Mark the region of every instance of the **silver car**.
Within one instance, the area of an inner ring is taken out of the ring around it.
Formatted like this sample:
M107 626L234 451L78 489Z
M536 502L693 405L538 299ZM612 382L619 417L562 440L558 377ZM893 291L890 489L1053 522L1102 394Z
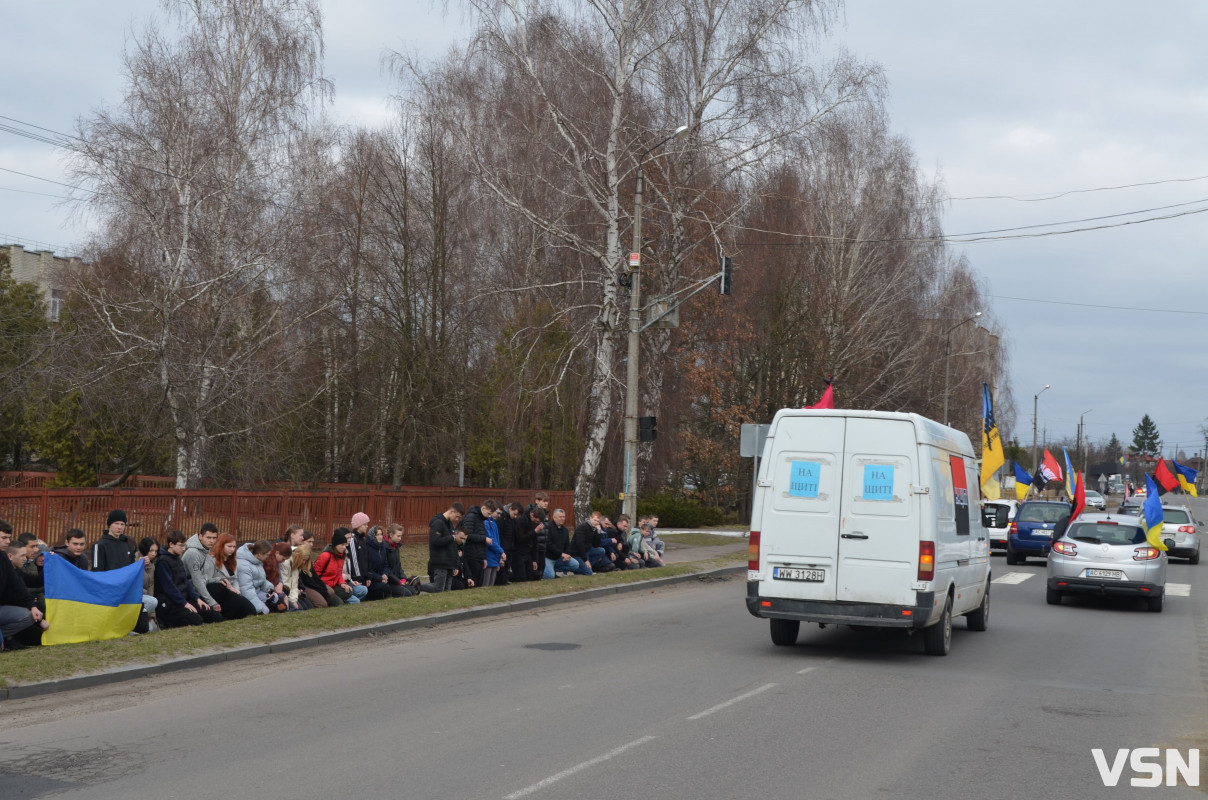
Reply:
M1163 537L1173 536L1175 542L1168 553L1170 557L1185 558L1192 564L1198 564L1200 557L1200 547L1198 539L1198 526L1187 508L1179 506L1163 505Z
M1099 492L1091 490L1085 490L1085 504L1087 508L1102 510L1106 510L1106 500Z
M1048 556L1046 601L1051 605L1060 605L1066 593L1079 593L1097 595L1124 595L1144 598L1151 612L1162 612L1168 560L1166 553L1148 543L1145 530L1137 517L1084 513L1071 522L1063 536L1054 542ZM1169 547L1173 539L1164 532L1163 538Z

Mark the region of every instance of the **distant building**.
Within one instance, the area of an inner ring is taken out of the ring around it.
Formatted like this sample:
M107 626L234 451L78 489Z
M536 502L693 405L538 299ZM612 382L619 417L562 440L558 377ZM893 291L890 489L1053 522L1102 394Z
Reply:
M49 318L53 321L58 322L65 293L54 285L56 273L64 267L78 267L81 262L79 258L57 256L50 250L27 251L22 245L12 244L0 244L0 252L5 252L9 257L13 279L17 281L31 283L39 287L47 304Z

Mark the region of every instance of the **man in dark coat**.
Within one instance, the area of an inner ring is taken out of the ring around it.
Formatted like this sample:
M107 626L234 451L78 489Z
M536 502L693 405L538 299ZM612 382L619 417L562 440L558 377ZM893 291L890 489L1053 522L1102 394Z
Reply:
M24 646L13 641L13 637L26 631L34 625L40 625L44 630L47 626L42 613L36 606L34 599L27 590L23 579L17 572L7 555L0 552L0 649L17 649ZM5 552L12 544L12 527L6 522L0 520L0 542Z
M438 593L452 588L453 572L459 568L458 546L465 540L465 533L457 528L464 514L464 507L455 501L446 511L434 516L430 522L429 543L429 568L431 572L432 582L421 585L422 592Z
M467 578L473 581L473 586L481 586L487 557L487 534L484 521L486 515L493 513L497 505L491 500L485 500L481 507L475 505L469 509L461 522L461 526L467 536L463 549L464 558L466 563Z
M82 530L74 528L68 530L65 535L65 545L53 548L53 552L63 557L79 569L89 572L91 567L87 553L86 536Z

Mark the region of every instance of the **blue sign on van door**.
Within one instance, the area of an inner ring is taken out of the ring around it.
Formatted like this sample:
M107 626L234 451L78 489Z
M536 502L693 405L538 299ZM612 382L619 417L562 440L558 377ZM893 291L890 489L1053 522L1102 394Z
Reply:
M863 489L862 499L876 501L885 501L893 499L894 466L882 464L868 464L864 466Z
M792 497L798 497L814 499L818 499L821 468L820 462L804 461L793 460L791 464L791 474L788 494Z

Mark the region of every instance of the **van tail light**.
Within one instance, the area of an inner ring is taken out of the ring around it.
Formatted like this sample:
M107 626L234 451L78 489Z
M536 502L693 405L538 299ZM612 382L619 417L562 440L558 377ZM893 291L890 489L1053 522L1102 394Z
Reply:
M935 543L930 541L921 541L919 544L919 560L917 578L920 581L930 581L934 579L935 567Z
M760 547L760 532L752 530L749 535L748 554L748 571L759 571L760 567L760 557L759 553Z
M1067 556L1075 556L1077 552L1076 546L1073 542L1059 541L1052 544L1052 550Z
M1018 535L1018 523L1014 521L1010 523L1010 535Z
M1192 534L1196 533L1196 529L1194 525L1183 525L1178 527L1177 532L1182 533Z
M1144 547L1140 548L1136 548L1134 552L1133 560L1140 561L1150 560L1160 558L1161 552L1159 549L1152 547Z

